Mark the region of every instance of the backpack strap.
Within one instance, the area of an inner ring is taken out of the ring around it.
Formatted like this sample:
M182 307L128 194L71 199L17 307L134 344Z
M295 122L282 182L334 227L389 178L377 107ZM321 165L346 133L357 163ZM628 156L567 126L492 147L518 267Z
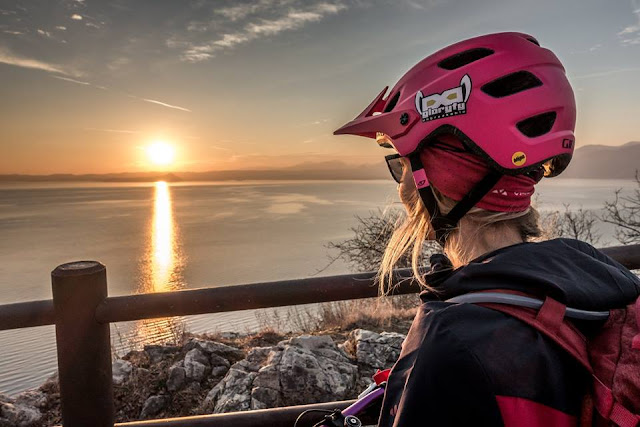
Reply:
M591 373L593 372L588 356L586 339L579 330L565 319L567 309L565 305L550 297L546 297L544 302L520 292L500 290L490 290L463 295L447 300L447 302L461 303L470 302L507 314L518 319L531 326L549 338L566 351ZM500 298L495 298L488 294L497 294L525 297L530 306L513 305L513 298L509 303ZM532 307L530 299L534 301L540 307L538 311ZM476 298L467 298L481 294L482 303Z
M636 322L638 327L638 330L640 330L640 298L637 298L635 305ZM635 350L640 350L640 333L636 335L635 335L632 340L632 348Z
M636 427L640 422L640 416L635 414L626 408L614 398L612 390L606 386L595 376L593 376L594 382L594 386L593 391L595 396L594 403L595 407L598 411L606 420L611 421L617 426L622 427Z

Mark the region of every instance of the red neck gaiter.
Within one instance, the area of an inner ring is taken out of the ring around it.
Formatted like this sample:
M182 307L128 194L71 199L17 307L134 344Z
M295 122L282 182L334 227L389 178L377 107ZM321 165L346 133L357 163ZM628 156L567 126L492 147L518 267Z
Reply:
M464 149L461 142L453 136L443 136L438 139L448 147L439 145L426 147L420 154L421 159L429 182L444 195L454 200L459 201L481 180L488 174L489 169L485 161L478 156L467 151L460 151ZM491 211L504 212L517 212L524 211L530 206L536 180L530 177L523 175L512 176L504 175L490 191L475 205L479 208Z

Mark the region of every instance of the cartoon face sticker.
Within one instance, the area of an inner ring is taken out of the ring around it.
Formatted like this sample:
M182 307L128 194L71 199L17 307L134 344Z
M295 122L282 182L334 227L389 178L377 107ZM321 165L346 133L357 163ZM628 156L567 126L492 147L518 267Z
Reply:
M421 115L424 122L445 117L462 114L466 114L466 104L470 94L472 85L469 75L465 74L461 79L460 86L445 90L441 93L437 93L426 96L424 96L421 91L416 92L415 103L416 109Z

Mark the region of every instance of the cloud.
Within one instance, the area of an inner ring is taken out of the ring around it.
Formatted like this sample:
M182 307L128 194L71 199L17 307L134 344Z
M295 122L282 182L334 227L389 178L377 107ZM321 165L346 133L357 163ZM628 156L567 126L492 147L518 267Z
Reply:
M636 25L631 25L626 27L617 34L620 39L621 44L624 46L636 45L640 44L640 0L631 0L632 13L634 14L637 21Z
M81 15L77 14L72 14L70 18L73 20L77 20L79 21L83 19L83 17Z
M133 95L128 95L132 98L141 100L150 103L173 109L175 109L187 112L191 112L191 110L186 108L166 103L161 101L145 98L140 97Z
M114 129L94 128L86 128L83 130L88 131L93 131L104 132L115 133L134 134L138 134L142 133L141 131L129 130Z
M210 145L210 148L214 148L215 149L224 151L233 152L233 150L215 145Z
M167 45L172 48L180 47L184 49L181 56L184 61L193 62L200 62L214 57L216 52L235 47L268 36L274 36L283 32L297 30L310 23L321 21L325 16L336 14L346 9L345 5L338 3L332 3L320 2L304 9L293 9L289 8L285 11L281 10L277 16L271 19L257 18L245 24L240 31L225 32L215 39L202 43L179 42L173 39L167 40ZM237 21L266 8L274 2L264 1L257 4L246 4L218 10L217 13L222 15L233 21ZM188 29L200 31L206 31L210 28L205 24L198 24L190 23ZM283 1L280 5L288 3Z
M66 69L59 65L38 60L19 56L6 49L0 47L0 62L5 64L23 68L34 69L58 74L76 76L81 74L72 70Z
M575 76L574 79L585 79L603 77L615 74L623 73L628 72L636 72L640 71L640 67L636 67L632 68L623 68L610 70L583 75Z
M83 85L93 86L91 83L77 80L69 78L58 76L51 76L53 77L62 80L78 84Z
M424 0L420 1L407 0L406 3L411 7L415 9L421 10L425 10L431 7L439 4L443 2L443 0Z
M41 29L37 29L37 33L48 38L52 38L53 37L51 33L47 31L45 31Z
M251 4L243 4L230 7L222 8L215 11L215 13L221 15L230 20L234 22L243 19L252 14L264 9L270 2L263 2L265 1Z
M102 90L110 90L106 87L102 86L93 84L89 82L83 81L78 80L66 77L56 76L51 76L54 78L65 81L80 85L89 86Z
M141 97L134 95L129 94L128 96L131 98L158 105L168 108L175 109L187 112L192 112L189 109L182 107L170 104L160 101ZM78 80L66 77L56 76L51 76L57 79L80 85L92 87L102 90L112 91L113 90L103 86L93 84L93 83Z

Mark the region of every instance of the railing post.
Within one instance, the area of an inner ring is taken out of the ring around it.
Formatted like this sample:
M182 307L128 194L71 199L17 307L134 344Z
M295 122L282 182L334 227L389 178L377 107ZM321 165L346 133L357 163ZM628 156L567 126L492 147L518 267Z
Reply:
M114 417L110 332L109 323L100 324L95 319L95 309L107 296L106 267L100 263L93 261L80 261L60 265L52 273L52 287L55 316L59 379L63 422L64 427L94 426L99 427L114 426Z

